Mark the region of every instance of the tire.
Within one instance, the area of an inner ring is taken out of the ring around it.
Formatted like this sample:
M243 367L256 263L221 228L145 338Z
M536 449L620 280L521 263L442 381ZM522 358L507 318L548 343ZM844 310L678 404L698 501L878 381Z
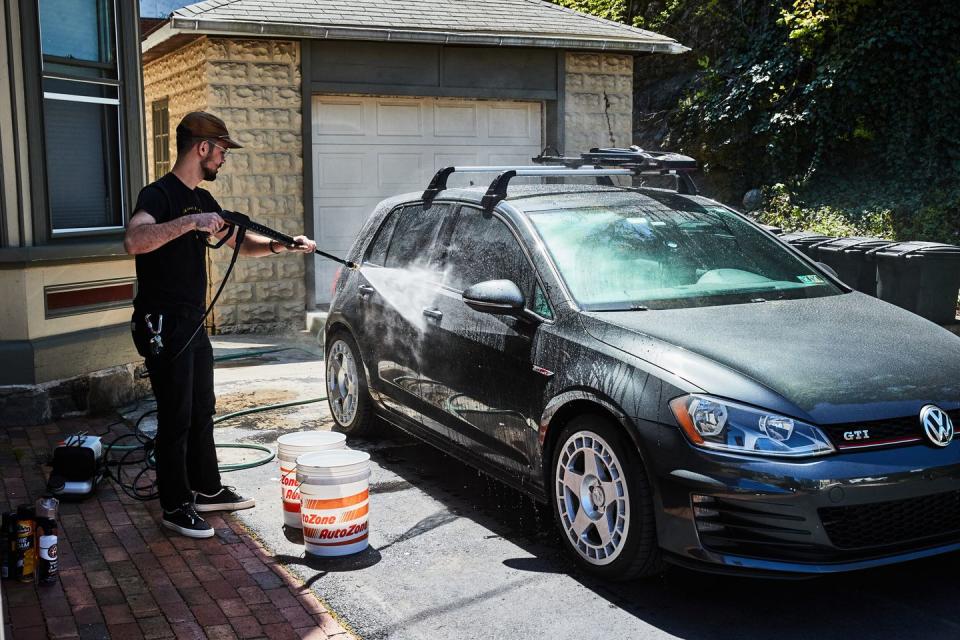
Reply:
M574 418L562 429L552 453L550 484L550 502L564 547L581 569L600 578L619 581L660 574L665 568L657 541L652 489L636 447L622 431L604 418L596 415L582 415Z
M327 336L325 355L326 383L327 399L331 414L336 425L335 430L352 437L368 437L376 433L377 427L362 361L357 345L350 334L342 330L337 330Z

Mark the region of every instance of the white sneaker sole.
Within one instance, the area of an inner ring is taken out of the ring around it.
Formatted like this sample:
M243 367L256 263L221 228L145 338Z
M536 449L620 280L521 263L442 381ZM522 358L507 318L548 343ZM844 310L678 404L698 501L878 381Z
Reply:
M171 522L164 520L162 522L163 526L179 533L187 537L199 539L212 537L216 534L213 528L206 530L198 530L182 527Z
M231 511L247 509L251 508L255 506L255 501L252 497L239 502L203 504L194 503L195 510L199 513L218 511Z

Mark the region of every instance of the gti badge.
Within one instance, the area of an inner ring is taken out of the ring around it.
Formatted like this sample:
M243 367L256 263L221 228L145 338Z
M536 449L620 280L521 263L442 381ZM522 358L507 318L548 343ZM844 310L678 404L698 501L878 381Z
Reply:
M920 416L920 420L924 428L927 438L935 445L941 447L945 447L949 445L954 436L954 427L950 418L943 410L934 405L926 405L921 409Z

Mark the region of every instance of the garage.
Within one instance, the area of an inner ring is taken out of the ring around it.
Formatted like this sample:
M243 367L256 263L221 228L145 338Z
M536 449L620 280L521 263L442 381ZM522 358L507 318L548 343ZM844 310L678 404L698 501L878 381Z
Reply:
M487 165L526 164L543 148L542 129L543 110L540 101L461 99L437 97L404 97L313 95L312 101L313 218L318 246L323 250L341 256L345 254L363 223L379 201L396 194L424 189L436 169L453 165ZM318 304L328 302L336 264L317 263L315 296Z

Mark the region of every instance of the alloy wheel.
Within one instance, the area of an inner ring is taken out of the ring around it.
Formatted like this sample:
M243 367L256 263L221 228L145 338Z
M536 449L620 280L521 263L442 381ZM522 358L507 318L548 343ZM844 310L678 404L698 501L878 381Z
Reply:
M326 377L329 402L333 416L339 425L347 426L352 423L356 415L358 403L359 391L357 364L349 345L344 340L336 340L330 350L328 356Z
M555 469L555 497L563 532L580 557L591 565L605 565L615 561L625 546L630 524L630 504L626 479L623 474L623 469L614 449L602 437L590 431L577 431L562 444Z

